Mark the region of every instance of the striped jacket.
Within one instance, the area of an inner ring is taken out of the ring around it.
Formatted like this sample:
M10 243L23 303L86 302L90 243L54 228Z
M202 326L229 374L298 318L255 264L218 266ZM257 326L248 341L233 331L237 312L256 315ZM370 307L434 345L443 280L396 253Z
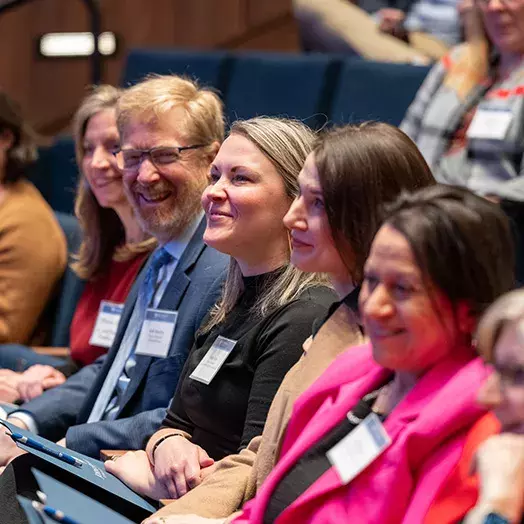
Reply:
M444 183L464 186L481 195L494 195L514 201L524 201L524 179L521 175L524 171L523 157L524 147L524 61L517 67L509 77L497 82L491 80L496 64L494 59L491 68L492 72L485 80L477 83L463 99L457 91L446 83L447 73L459 59L464 46L458 46L432 68L408 110L400 128L414 140L430 166L437 181ZM472 112L476 112L479 108L512 112L511 121L502 139L480 139L468 138L464 147L448 153L451 141L463 124L465 116Z

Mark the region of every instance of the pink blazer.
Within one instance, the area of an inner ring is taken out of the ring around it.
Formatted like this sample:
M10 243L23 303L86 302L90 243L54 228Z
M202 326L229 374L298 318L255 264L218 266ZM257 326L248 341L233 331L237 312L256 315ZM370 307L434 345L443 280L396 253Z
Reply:
M480 359L475 357L473 351L470 356L457 356L440 363L422 377L410 392L386 419L384 426L392 440L392 445L366 469L346 486L342 484L335 469L331 468L279 516L277 524L334 523L350 522L354 524L420 524L439 487L458 460L469 428L486 412L476 405L477 390L488 374ZM243 513L232 522L238 523L260 524L272 492L285 473L310 447L332 429L363 396L383 384L392 373L373 362L369 343L348 349L328 369L296 402L284 441L280 460L253 500L244 506Z

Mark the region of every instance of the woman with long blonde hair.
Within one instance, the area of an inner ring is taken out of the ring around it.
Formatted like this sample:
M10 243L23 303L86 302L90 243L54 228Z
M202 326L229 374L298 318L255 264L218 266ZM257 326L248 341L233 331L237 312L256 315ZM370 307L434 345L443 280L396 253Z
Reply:
M111 307L113 312L119 311L118 305L124 302L138 271L155 244L141 229L124 194L121 174L113 154L119 148L119 137L116 125L115 109L121 93L120 89L107 85L95 87L82 102L74 118L74 128L76 159L81 172L75 207L75 213L80 223L83 236L81 245L71 265L73 271L87 283L76 309L70 329L70 354L66 362L44 355L38 355L29 348L22 346L0 348L0 366L16 370L22 360L25 364L26 370L22 373L3 371L2 397L3 401L28 400L40 394L44 390L62 383L65 379L106 352L111 343L110 335L103 340L98 336L92 337L101 304Z

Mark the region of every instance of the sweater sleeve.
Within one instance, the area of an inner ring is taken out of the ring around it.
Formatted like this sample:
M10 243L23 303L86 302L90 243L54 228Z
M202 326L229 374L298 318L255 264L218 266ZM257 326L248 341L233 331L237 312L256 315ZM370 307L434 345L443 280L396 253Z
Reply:
M13 194L7 194L0 210L0 343L10 342L27 344L34 333L41 315L65 267L67 255L67 250L64 236L50 209L46 209L46 204L30 185L25 184L13 189Z
M444 61L440 61L430 70L416 94L415 98L407 110L404 118L399 127L404 132L417 144L422 126L422 122L426 114L426 110L432 101L435 94L442 84L445 73Z

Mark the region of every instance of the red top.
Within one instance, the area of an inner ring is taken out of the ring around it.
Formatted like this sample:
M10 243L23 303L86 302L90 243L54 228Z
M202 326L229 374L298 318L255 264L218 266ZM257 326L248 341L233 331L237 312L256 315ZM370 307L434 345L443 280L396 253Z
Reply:
M127 261L121 262L113 261L107 271L95 280L87 283L76 308L70 329L70 340L71 358L82 366L89 365L106 352L106 348L90 345L89 341L95 325L101 300L106 300L118 303L124 303L138 272L149 253L142 253Z
M460 522L469 510L473 508L477 502L479 487L479 480L477 474L472 471L472 465L476 452L481 444L491 436L500 433L500 424L492 413L488 413L473 426L469 433L459 461L440 489L429 510L424 520L424 524L448 524Z

